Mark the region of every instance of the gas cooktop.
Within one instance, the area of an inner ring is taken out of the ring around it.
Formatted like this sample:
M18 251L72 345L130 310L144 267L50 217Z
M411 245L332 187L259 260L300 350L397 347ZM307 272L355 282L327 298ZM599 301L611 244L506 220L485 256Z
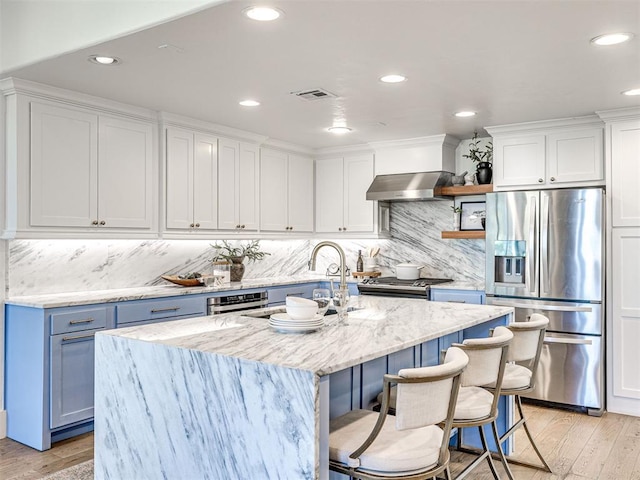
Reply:
M381 277L365 279L358 285L359 294L369 294L423 298L428 297L431 285L441 284L454 281L452 279L434 278L420 278L416 280L401 280L394 277Z

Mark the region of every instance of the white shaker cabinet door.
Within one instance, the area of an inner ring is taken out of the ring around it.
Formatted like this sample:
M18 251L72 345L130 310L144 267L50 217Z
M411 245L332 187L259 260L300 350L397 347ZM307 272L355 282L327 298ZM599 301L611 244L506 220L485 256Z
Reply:
M374 227L374 202L366 199L366 192L373 180L374 167L372 154L365 154L361 155L344 157L344 222L343 231L350 232L372 232Z
M239 186L237 198L240 228L242 230L257 230L259 222L258 212L259 186L259 176L260 172L259 155L259 149L256 145L245 143L240 143L239 150L239 167L238 184Z
M30 225L35 226L43 226L54 227L58 226L89 227L98 220L97 207L98 116L73 109L49 105L31 103L31 136L30 140L31 156Z
M193 133L181 129L171 128L167 130L166 145L166 228L187 229L193 222L193 163L194 139Z
M141 228L148 229L152 227L153 203L153 130L150 124L100 115L99 121L98 216L100 226L116 228Z
M495 137L493 141L494 145L493 182L496 187L531 186L542 185L546 182L545 139L545 135L527 135L529 136L503 138Z
M213 230L218 228L218 146L216 137L202 134L195 134L194 140L193 185L192 197L193 211L193 226L197 229L204 229Z
M551 133L546 137L547 153L547 183L552 184L562 184L580 182L602 181L604 177L603 146L603 132L601 127L574 131Z
M261 230L272 231L288 231L289 224L288 219L288 195L287 191L288 177L288 155L283 152L266 149L262 149L261 153L260 194L261 198L260 207L260 215L261 219L260 226Z
M239 227L239 213L236 199L238 192L238 174L239 142L220 138L218 148L219 148L218 175L218 223L220 229L234 230Z
M313 172L313 158L297 155L289 155L288 182L288 221L291 232L313 232L314 181Z
M613 227L622 226L640 226L640 193L638 183L640 176L640 119L611 123L611 189L610 193L612 205L612 223Z
M322 233L342 232L344 224L344 186L343 157L326 159L316 161L316 231Z

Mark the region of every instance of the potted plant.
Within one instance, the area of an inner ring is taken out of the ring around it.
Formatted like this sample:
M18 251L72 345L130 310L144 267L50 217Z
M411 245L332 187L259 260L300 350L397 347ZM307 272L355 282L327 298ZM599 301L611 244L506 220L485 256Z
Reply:
M487 143L484 149L480 148L481 141L478 137L477 131L474 131L474 135L469 145L469 153L462 156L471 159L476 164L476 177L478 184L490 184L492 179L492 170L493 148L492 142Z
M211 260L214 263L224 262L230 264L230 282L236 282L241 281L245 271L244 259L246 258L250 261L256 261L261 260L270 253L264 252L260 250L259 240L253 240L246 244L241 244L234 248L228 241L223 240L221 245L217 243L210 246L215 249L216 253Z
M454 215L454 231L458 231L460 228L460 218L462 209L458 206L457 208L455 205L450 207L452 208Z

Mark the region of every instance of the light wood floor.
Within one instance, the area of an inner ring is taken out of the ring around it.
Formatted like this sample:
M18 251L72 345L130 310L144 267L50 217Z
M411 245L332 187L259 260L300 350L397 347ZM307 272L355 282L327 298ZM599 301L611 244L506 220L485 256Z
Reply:
M608 413L599 418L566 411L526 405L525 410L533 434L540 449L552 468L553 474L514 465L512 470L517 480L583 480L587 479L610 480L640 480L640 417L631 417ZM0 480L29 479L39 479L46 475L93 458L93 434L87 434L57 443L49 451L39 452L8 439L0 439ZM516 435L516 456L531 463L537 459L527 442L521 428ZM460 471L472 457L458 452L452 452L452 473ZM493 478L486 462L474 470L467 478L475 480L489 480ZM497 462L498 472L505 478L501 465Z

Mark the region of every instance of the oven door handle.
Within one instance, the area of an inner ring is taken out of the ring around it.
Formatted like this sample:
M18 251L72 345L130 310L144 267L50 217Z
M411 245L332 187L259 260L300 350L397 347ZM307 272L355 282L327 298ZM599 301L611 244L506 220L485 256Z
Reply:
M237 303L229 305L220 305L210 306L210 313L214 314L245 310L247 309L265 307L269 304L267 299L257 300L257 301L241 303Z

